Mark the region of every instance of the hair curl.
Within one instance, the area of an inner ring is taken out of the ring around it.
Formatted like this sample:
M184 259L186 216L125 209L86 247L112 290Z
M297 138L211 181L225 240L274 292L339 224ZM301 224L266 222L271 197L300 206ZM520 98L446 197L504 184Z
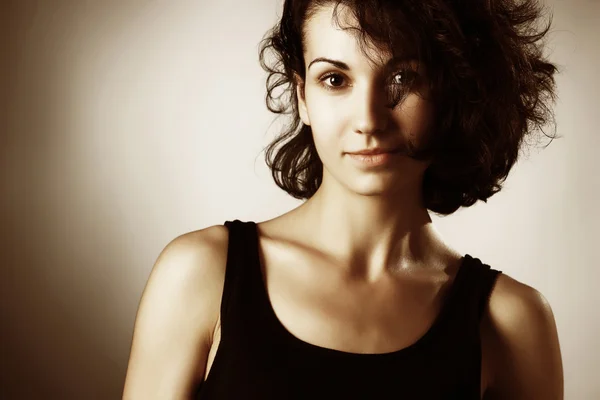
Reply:
M262 67L268 72L266 102L271 113L291 115L291 120L280 135L266 147L265 158L277 185L295 198L308 199L316 192L322 182L323 166L315 148L311 128L302 123L299 115L294 74L305 80L304 42L304 24L323 6L330 4L348 6L359 25L356 34L363 50L367 42L382 44L391 50L393 56L406 51L408 43L416 55L419 63L427 66L427 76L436 110L435 137L428 150L432 162L425 172L423 182L423 198L426 209L441 215L451 214L461 207L471 206L478 200L485 201L500 190L511 168L517 160L525 138L538 129L552 141L556 136L548 136L542 129L549 120L554 121L551 105L556 99L554 75L559 69L543 57L543 40L551 25L552 15L546 27L538 30L536 25L544 8L535 0L383 0L285 0L281 19L265 36L261 42L259 58ZM271 61L266 61L269 54L274 56Z

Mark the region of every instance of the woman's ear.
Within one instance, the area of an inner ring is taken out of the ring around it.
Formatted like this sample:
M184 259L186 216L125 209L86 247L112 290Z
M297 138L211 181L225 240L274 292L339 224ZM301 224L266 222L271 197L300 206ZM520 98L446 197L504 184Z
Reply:
M310 120L307 109L306 105L305 96L305 82L298 74L294 73L294 80L296 87L296 92L298 103L298 107L299 115L304 125L310 126Z

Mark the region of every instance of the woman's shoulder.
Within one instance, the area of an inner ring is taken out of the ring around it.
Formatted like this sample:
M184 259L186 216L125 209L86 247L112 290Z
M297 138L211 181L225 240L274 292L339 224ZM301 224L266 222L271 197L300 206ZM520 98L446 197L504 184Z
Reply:
M200 252L213 249L215 246L218 247L226 246L228 239L228 228L223 224L219 225L214 225L181 234L170 241L167 245L165 249L174 250L178 253Z
M182 234L170 241L160 253L153 270L153 274L159 270L165 274L177 276L185 281L189 279L200 280L215 278L219 279L224 276L229 235L227 227L223 225L215 225Z
M219 301L224 281L227 254L228 232L226 226L216 225L202 229L182 234L171 240L160 253L151 271L145 290L144 297L150 297L156 301L175 303L179 307L201 310L208 315L212 315L216 319L219 310L211 305ZM212 307L210 311L207 307Z
M547 300L542 293L535 288L516 279L505 273L499 273L490 296L488 308L488 316L497 322L509 328L512 324L522 325L521 318L528 314L533 313L537 314L550 312L550 306Z
M179 310L179 314L197 316L196 321L202 320L204 326L212 326L217 320L219 312L219 305L224 284L227 255L228 232L226 226L216 225L202 229L182 234L171 240L160 253L152 269L142 297L142 303L154 304L153 308L159 308L167 310Z
M217 257L226 250L228 239L228 228L224 225L213 225L200 229L184 233L177 236L168 243L160 254L159 259L164 256L173 257L204 257L208 256Z
M212 226L207 228L180 235L168 243L157 258L143 292L136 318L124 396L145 398L166 390L172 391L173 397L183 396L187 387L202 379L219 314L219 307L224 281L228 238L226 226Z
M502 272L498 277L489 298L488 307L484 317L484 341L487 345L493 372L493 391L511 398L559 398L554 396L562 390L562 368L557 329L552 309L548 301L540 291Z

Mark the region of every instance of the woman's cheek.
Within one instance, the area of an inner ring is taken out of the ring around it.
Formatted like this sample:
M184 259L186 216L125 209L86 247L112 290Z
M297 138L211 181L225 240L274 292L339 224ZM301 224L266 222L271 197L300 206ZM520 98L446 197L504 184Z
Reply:
M310 116L313 129L317 130L319 134L334 135L339 135L343 133L348 121L348 115L349 108L345 106L343 101L332 98L320 98L319 101L312 102Z
M418 142L428 141L430 127L432 126L433 110L431 103L427 102L416 95L412 95L407 98L398 111L397 118L402 132L406 132L410 137L411 140Z

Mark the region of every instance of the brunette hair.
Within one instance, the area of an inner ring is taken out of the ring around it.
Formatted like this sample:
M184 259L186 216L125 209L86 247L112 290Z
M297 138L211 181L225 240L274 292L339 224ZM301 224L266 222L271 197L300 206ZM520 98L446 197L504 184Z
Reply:
M265 36L261 42L259 58L262 67L268 72L266 101L268 109L277 114L289 115L291 120L277 138L266 147L265 158L277 185L296 199L309 199L322 183L323 166L315 147L310 126L304 125L299 117L295 75L305 80L305 61L303 55L305 39L304 25L321 7L331 4L335 6L333 15L338 25L337 10L340 5L348 6L359 27L343 27L354 31L363 50L368 42L384 45L395 56L407 51L408 44L419 62L427 67L427 77L436 111L434 138L429 147L413 157L431 157L432 162L425 172L422 189L425 208L440 215L452 214L460 207L472 206L477 200L485 201L500 190L524 143L538 129L552 141L556 136L548 136L542 129L549 120L555 121L551 106L556 100L556 86L554 76L559 68L543 57L543 39L550 29L552 16L545 27L538 29L537 24L544 8L535 0L285 0L281 19Z

